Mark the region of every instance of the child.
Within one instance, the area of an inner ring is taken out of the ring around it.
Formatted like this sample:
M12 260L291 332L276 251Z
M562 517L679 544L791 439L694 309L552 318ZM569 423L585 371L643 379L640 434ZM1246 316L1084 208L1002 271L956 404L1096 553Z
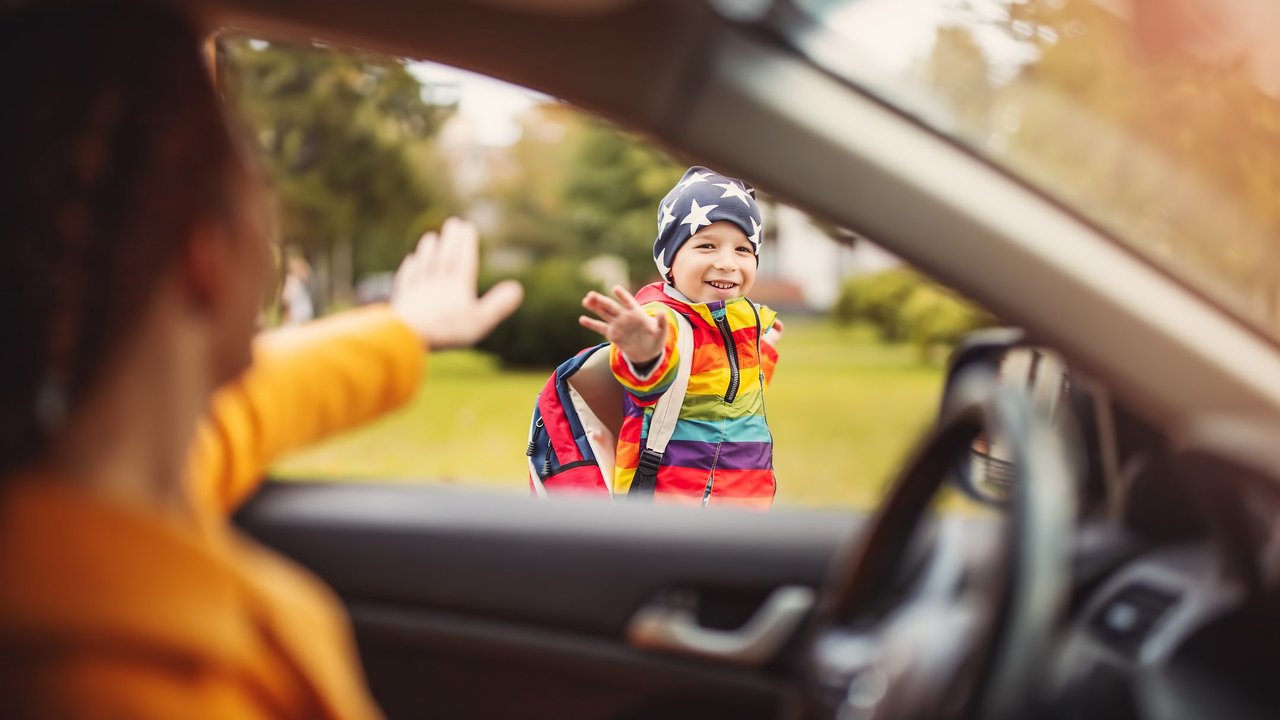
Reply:
M618 439L613 489L616 495L645 496L651 493L666 499L769 507L777 490L772 465L772 436L765 417L764 389L771 378L778 355L773 345L782 333L774 311L746 299L756 279L761 233L761 216L750 185L698 166L690 168L659 205L654 259L664 280L644 287L634 297L621 287L612 288L616 301L591 291L582 304L601 318L580 317L580 323L610 340L612 372L627 391L625 417ZM652 478L652 473L637 473L651 413L660 396L673 384L679 363L676 333L682 331L673 313L682 313L693 329L693 361L687 390L672 438Z

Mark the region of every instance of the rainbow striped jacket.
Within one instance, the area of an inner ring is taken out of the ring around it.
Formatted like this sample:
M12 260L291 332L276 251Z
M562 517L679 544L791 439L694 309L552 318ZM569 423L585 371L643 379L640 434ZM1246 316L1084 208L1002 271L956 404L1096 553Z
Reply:
M655 499L706 504L741 504L768 508L777 492L772 465L772 435L766 419L764 391L771 380L778 356L772 344L760 340L761 333L772 327L778 313L743 298L714 303L691 303L663 282L644 286L636 296L650 314L681 312L692 325L694 354L689 382L676 427L658 470ZM618 435L613 492L625 496L635 475L653 407L675 379L679 363L676 339L679 326L670 316L663 353L647 375L640 376L616 346L610 347L610 363L617 380L627 390L623 425Z

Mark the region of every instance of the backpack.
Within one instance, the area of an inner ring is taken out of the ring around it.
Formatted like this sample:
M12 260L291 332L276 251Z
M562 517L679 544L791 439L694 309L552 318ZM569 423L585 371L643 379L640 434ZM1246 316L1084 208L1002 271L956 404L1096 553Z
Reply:
M612 496L616 439L622 425L625 393L609 366L609 343L602 343L580 352L557 367L539 393L533 410L526 454L529 464L532 493L543 498L556 494L579 493ZM680 361L672 386L662 395L654 409L640 462L627 497L651 498L656 485L657 469L673 432L688 385L693 355L692 327L687 318L677 312L677 344Z

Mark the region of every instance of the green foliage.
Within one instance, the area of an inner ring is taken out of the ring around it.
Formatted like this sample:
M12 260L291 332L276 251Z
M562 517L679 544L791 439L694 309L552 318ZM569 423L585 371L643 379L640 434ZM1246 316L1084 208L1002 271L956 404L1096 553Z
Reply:
M571 159L564 189L571 210L566 218L569 231L581 239L588 257L597 254L616 254L627 260L633 277L638 279L655 273L652 257L658 203L680 178L683 169L645 143L598 120L584 122L582 136Z
M967 4L969 17L957 16L966 26L939 29L925 78L952 113L961 137L1082 212L1093 221L1238 310L1249 312L1274 332L1280 332L1280 203L1275 202L1280 186L1280 102L1261 88L1247 57L1233 62L1185 52L1149 52L1130 16L1096 0L1025 0L1008 4L1008 17L994 20L976 4ZM1010 73L996 54L987 57L975 34L996 28L1028 51L1028 60Z
M995 324L991 316L936 284L921 284L912 291L899 313L902 324L906 327L908 339L923 351L937 345L953 346L964 335L978 328Z
M492 192L503 217L497 240L502 244L527 250L536 261L558 256L583 259L602 254L619 255L626 260L635 285L655 274L651 251L658 203L679 178L684 169L645 142L596 119L563 106L549 105L537 109L526 118L522 139L513 150L515 170L506 182L498 184Z
M581 278L577 263L567 259L540 262L518 278L525 287L525 299L517 311L495 329L480 347L499 356L504 364L511 367L536 367L551 368L588 346L601 342L600 336L580 326L577 319L584 311L580 302L588 290L595 289L591 283Z
M958 297L950 291L913 271L899 268L847 280L833 309L834 318L840 325L848 325L858 321L869 323L876 328L882 340L889 342L911 341L922 353L937 345L951 346L969 331L995 324L995 318L974 305Z
M885 342L899 342L907 338L907 331L899 312L913 291L924 281L918 274L904 269L896 269L878 273L853 277L845 281L833 311L836 321L845 326L859 320L868 322L877 328Z
M281 243L301 248L310 259L349 270L349 277L333 277L338 295L349 293L352 276L394 269L422 231L458 209L451 182L435 147L434 134L454 108L430 105L422 99L422 85L395 59L324 48L292 47L233 37L220 39L220 86L260 147L265 173L278 199Z

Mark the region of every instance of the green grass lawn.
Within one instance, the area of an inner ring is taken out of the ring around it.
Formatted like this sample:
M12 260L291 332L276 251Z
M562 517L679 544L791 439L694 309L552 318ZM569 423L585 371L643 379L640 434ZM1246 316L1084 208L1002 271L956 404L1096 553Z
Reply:
M837 328L826 323L791 321L780 344L781 360L767 399L768 417L775 436L775 464L779 480L778 504L818 507L868 507L876 500L904 456L935 415L942 384L942 367L922 362L914 347L880 344L866 328ZM303 478L371 478L481 486L526 493L528 485L524 451L533 401L550 371L501 371L493 357L473 351L433 355L423 392L403 410L376 423L288 457L273 470L277 476Z

